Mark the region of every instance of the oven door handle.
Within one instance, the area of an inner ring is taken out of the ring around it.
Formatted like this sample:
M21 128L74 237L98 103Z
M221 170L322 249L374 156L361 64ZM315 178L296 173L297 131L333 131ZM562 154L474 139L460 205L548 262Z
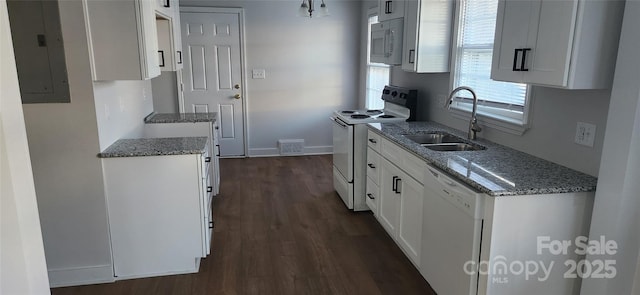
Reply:
M335 123L341 127L346 129L348 128L348 124L345 123L341 120L337 118L331 117L329 118Z

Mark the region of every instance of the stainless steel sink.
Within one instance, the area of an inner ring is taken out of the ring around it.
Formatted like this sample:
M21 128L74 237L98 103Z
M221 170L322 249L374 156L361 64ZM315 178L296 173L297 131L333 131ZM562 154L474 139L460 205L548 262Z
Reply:
M450 143L464 143L464 140L456 136L446 133L425 133L421 134L408 134L403 136L419 144L429 144Z
M482 150L486 149L486 148L482 146L469 144L465 143L442 143L438 144L423 144L421 145L429 149L437 151L473 151Z

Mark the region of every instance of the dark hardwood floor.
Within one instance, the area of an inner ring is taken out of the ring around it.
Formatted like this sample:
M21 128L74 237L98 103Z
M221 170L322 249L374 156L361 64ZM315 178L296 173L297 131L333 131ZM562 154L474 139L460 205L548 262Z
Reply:
M105 294L434 294L428 284L369 212L349 212L333 189L331 155L291 157L236 159L221 159L222 182L220 196L214 199L215 230L211 255L201 261L200 273L120 281L115 283L51 289L54 295Z

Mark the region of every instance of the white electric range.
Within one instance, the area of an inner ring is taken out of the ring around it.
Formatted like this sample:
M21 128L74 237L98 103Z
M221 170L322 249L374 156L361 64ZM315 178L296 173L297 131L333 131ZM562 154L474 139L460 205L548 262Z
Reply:
M418 91L394 86L385 86L381 98L385 103L384 110L336 110L331 118L333 122L333 165L334 187L347 207L355 211L369 210L365 202L366 170L367 127L365 123L377 123L398 122L415 120L415 115Z

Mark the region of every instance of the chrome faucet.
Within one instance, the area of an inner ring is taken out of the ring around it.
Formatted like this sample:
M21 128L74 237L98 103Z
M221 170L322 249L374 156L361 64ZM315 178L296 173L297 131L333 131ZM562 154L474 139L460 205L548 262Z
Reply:
M476 133L481 131L483 129L478 125L476 116L477 110L477 98L476 94L472 88L465 86L461 86L454 89L450 94L445 104L446 109L450 109L451 104L453 101L454 94L462 90L467 90L472 94L473 98L473 105L471 117L469 125L468 134L468 139L472 140L476 140Z

